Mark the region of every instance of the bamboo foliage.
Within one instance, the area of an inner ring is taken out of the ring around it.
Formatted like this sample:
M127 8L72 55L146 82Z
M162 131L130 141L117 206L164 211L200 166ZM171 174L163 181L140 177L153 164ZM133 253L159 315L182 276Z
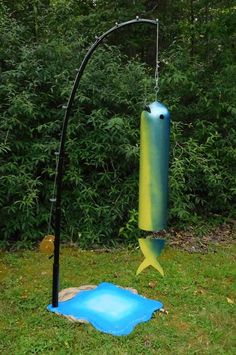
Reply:
M172 116L170 178L170 224L176 226L207 225L226 221L235 217L235 148L236 144L235 119L236 113L235 68L235 8L232 1L208 3L204 1L164 1L157 5L150 1L135 1L135 14L133 2L116 1L115 12L111 2L103 1L33 1L0 1L0 115L0 214L1 246L30 247L46 233L55 171L55 152L58 148L63 114L62 106L66 103L77 68L95 36L112 26L116 20L133 19L137 13L146 18L160 18L160 87L159 100L168 106ZM84 74L76 99L69 127L66 145L66 168L63 197L63 240L77 241L83 247L93 244L114 243L124 240L130 242L140 236L137 226L139 145L139 119L144 103L154 101L153 69L155 58L155 34L152 28L138 27L129 32L125 30L116 37L112 36L94 55Z

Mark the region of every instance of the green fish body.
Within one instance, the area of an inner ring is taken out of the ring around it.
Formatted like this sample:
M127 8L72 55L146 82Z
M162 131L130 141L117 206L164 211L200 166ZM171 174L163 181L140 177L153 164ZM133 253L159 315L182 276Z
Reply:
M167 224L168 206L168 177L169 155L170 125L170 114L167 108L161 103L156 101L145 107L145 108L141 115L140 142L140 164L139 187L139 228L148 231L159 231L165 229Z

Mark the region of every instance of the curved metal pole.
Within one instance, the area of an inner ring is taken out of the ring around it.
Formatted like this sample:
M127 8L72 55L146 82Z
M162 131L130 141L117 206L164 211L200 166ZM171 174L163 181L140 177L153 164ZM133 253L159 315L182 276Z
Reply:
M58 304L59 280L59 264L60 242L61 211L61 203L62 183L64 160L65 147L65 143L67 128L72 106L79 83L83 74L85 68L90 58L95 50L102 41L106 37L111 33L123 27L134 24L141 23L146 23L154 25L157 25L158 20L143 19L136 17L137 18L126 22L117 24L99 37L97 37L95 42L90 48L84 58L76 75L70 96L68 100L67 106L65 106L65 113L63 121L59 153L57 153L59 156L56 174L56 188L55 225L55 231L54 252L53 275L52 300L52 306L57 308Z

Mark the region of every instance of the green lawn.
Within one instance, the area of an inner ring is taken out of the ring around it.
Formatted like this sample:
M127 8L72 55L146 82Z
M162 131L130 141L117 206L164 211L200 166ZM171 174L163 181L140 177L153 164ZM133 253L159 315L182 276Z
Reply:
M235 282L235 265L236 245L218 247L217 253L201 254L191 254L166 248L160 261L167 275L163 278L153 269L148 267L137 279L134 272L142 259L139 251L90 252L66 248L62 249L61 264L61 288L108 281L123 286L130 286L136 288L141 295L162 301L170 314L166 315L158 313L149 322L138 325L129 336L117 337L101 333L88 324L82 325L70 322L47 311L46 306L50 303L51 285L51 261L46 256L35 251L30 251L0 254L0 354L7 354L101 354L236 354L236 331L235 326L236 305L229 300L236 301L235 293L236 289ZM148 285L151 281L158 282L153 289Z

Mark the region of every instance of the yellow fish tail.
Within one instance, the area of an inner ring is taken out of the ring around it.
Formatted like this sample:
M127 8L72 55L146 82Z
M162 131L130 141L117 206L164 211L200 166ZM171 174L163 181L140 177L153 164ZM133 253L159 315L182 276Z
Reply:
M159 271L162 276L164 276L164 272L163 269L157 260L151 260L145 259L140 265L137 270L136 275L136 276L142 272L143 270L149 266L153 266L157 271Z
M146 268L151 265L152 266L158 271L159 271L162 276L164 276L164 272L161 266L157 260L156 259L156 258L161 252L164 247L164 240L158 239L148 239L140 238L139 241L140 248L145 258L143 262L142 262L137 270L136 275L140 273Z

